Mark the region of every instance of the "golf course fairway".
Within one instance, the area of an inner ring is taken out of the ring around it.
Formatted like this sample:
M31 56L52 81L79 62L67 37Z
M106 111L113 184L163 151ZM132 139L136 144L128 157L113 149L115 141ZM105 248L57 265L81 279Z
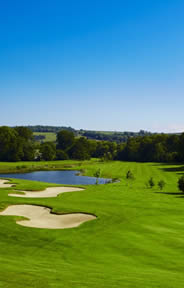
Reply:
M0 288L122 288L184 288L184 195L178 191L177 184L178 179L184 172L184 166L153 163L143 163L110 161L104 162L93 159L89 161L63 161L39 162L0 163L0 173L11 172L18 170L30 171L37 170L70 169L81 170L83 175L92 176L100 168L102 178L117 178L121 181L102 185L91 185L81 186L84 190L60 194L55 197L40 198L18 197L8 196L18 191L43 191L47 188L62 186L53 184L14 179L0 183L0 212L6 211L8 207L27 205L28 206L48 207L56 214L84 213L98 216L94 220L83 223L77 227L66 229L52 229L28 227L17 225L17 221L28 221L20 216L0 216ZM146 184L151 176L156 184L153 188L148 188ZM166 184L161 191L157 184L159 180L164 180ZM130 169L135 179L126 179L126 174Z

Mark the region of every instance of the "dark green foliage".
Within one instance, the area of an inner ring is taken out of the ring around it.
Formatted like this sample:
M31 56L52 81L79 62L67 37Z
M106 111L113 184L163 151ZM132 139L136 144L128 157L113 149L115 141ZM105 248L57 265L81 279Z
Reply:
M56 160L67 160L68 158L68 156L66 152L62 150L56 150Z
M179 145L178 151L179 149L178 154L178 159L179 161L184 162L184 133L180 136L179 141L178 147Z
M181 192L184 192L184 176L181 176L178 181L178 187Z
M24 161L31 161L35 159L36 152L34 151L36 151L35 147L33 143L29 141L25 141L23 145L23 155L21 160Z
M61 127L42 125L38 125L34 126L27 126L27 128L28 128L33 132L50 132L57 133L62 130L73 131L71 132L76 133L76 130L70 127L60 126Z
M16 132L17 130L18 135L26 140L33 140L33 132L29 129L25 127L21 126L20 127L16 127L14 128Z
M134 176L131 170L128 170L126 174L126 179L130 180L134 180Z
M117 144L112 142L102 141L98 141L96 145L96 149L92 155L92 157L101 158L104 160L113 160L116 154L117 146Z
M107 141L119 143L125 142L127 141L129 137L135 137L140 136L151 135L151 133L143 130L141 130L138 132L126 132L128 131L123 132L103 131L92 131L80 129L81 130L75 130L75 129L71 127L59 126L61 127L55 126L48 126L38 125L36 126L28 126L29 129L34 132L48 132L57 133L62 130L65 130L73 132L75 136L83 136L89 139L100 141Z
M29 160L33 160L34 158L34 145L32 139L32 132L28 129L23 127L9 128L11 127L2 126L4 127L0 127L0 161L14 161Z
M145 131L141 130L138 132L110 132L112 131L107 132L99 131L95 131L81 130L77 132L79 133L83 136L87 137L88 139L92 139L100 141L107 141L119 143L125 142L127 141L129 137L135 137L140 136L149 135L152 133Z
M150 134L142 131L136 135L145 135L143 136L135 137L134 133L129 132L125 132L127 137L127 142L118 144L116 142L108 141L101 141L89 140L84 137L75 138L76 132L69 128L66 130L59 131L57 135L57 142L56 146L58 151L57 155L56 159L60 160L71 159L86 160L92 157L99 158L103 161L120 160L126 161L149 162L184 162L184 134L178 135L156 134ZM5 127L0 127L0 161L30 161L36 159L40 159L39 148L36 148L36 144L33 140L32 131L25 127L19 127L11 128L3 126ZM47 145L42 149L50 151L48 156L42 151L45 159L54 159L51 152L52 149ZM84 130L80 130L78 135L85 135ZM49 130L49 129L39 126L44 129ZM64 151L64 153L59 151Z
M148 181L148 186L149 188L153 188L155 185L155 183L152 177L150 177L150 179Z
M89 143L87 139L83 137L76 139L72 147L68 150L68 154L71 159L83 160L87 160L90 159L91 155L90 154L90 150Z
M19 161L21 158L23 154L22 150L21 148L23 147L18 146L18 134L14 129L7 127L3 126L5 127L0 127L0 160L3 161Z
M65 130L63 130L57 133L57 149L64 150L68 150L74 143L74 136L73 132Z
M119 160L131 161L148 162L180 162L184 161L184 134L180 135L154 134L156 135L129 138L127 142L123 145L118 145L117 150L117 154L116 159Z
M161 180L158 182L158 186L160 190L164 190L162 189L164 188L166 184L164 180Z
M94 177L99 178L101 174L101 170L99 169L95 171L94 176Z
M99 169L95 171L94 176L95 178L96 176L96 183L97 185L99 181L98 178L100 177L101 173L100 167Z
M56 147L54 143L50 142L44 142L46 143L42 143L40 146L41 160L50 161L55 159L56 157Z

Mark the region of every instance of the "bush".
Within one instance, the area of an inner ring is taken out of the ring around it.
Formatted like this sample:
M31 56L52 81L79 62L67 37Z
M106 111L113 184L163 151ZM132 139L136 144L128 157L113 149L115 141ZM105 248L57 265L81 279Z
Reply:
M98 184L99 180L98 182L98 178L99 178L101 174L101 170L99 169L94 173L94 177L96 177L96 184Z
M158 186L160 190L164 190L163 189L166 184L164 180L161 180L158 182Z
M126 172L126 179L128 179L133 180L134 178L134 176L131 170L128 170L127 174Z
M184 176L181 176L178 181L178 187L181 192L184 192Z
M148 180L148 186L149 188L153 188L155 185L155 183L152 177Z

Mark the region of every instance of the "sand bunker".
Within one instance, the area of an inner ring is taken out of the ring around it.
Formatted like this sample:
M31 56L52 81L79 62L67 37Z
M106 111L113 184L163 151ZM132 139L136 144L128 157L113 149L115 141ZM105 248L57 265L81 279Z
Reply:
M17 190L17 192L25 193L23 194L19 194L13 193L7 194L10 196L16 197L33 198L42 198L57 197L59 194L67 192L75 192L85 190L81 188L69 187L49 187L42 191L29 191ZM9 184L8 181L9 180L0 179L0 188L9 188L14 186L13 184Z
M85 189L70 187L49 187L42 191L23 191L19 190L17 191L25 193L23 194L14 194L12 193L8 195L10 196L16 197L33 198L44 198L55 197L62 193L69 192L75 192L84 190Z
M8 181L9 180L0 179L0 188L8 188L13 186L13 184L9 184Z
M16 221L16 223L23 226L40 228L57 229L71 228L76 227L85 222L96 219L96 216L90 214L80 213L73 213L62 215L51 214L51 209L45 207L33 205L13 205L8 207L2 212L0 212L0 215L15 216L20 216L30 219L28 220L22 220ZM25 194L15 194L11 193L9 196L17 197L34 198L42 198L55 197L62 193L69 192L75 192L84 190L85 189L70 187L50 187L42 191L27 191L17 190L17 192L21 192ZM14 186L13 184L9 184L7 180L0 179L0 188L8 188Z
M51 209L45 207L32 205L14 205L7 207L4 211L0 212L0 215L17 216L22 216L30 219L28 220L22 220L16 221L16 223L23 226L40 228L57 229L71 228L76 227L85 222L88 221L96 219L96 217L90 214L76 213L74 213L62 215L51 214Z

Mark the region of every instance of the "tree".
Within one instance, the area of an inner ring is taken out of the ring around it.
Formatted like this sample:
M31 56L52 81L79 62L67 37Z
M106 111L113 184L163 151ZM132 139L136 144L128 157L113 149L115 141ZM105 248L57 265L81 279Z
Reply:
M12 128L4 126L2 127L0 127L0 161L19 161L21 160L23 156L23 151L22 146L23 141L18 141L18 135L17 130L16 132L14 128Z
M23 146L23 155L21 160L26 161L31 161L35 160L36 152L36 150L34 144L32 142L24 141Z
M66 152L62 150L56 150L56 160L67 160L68 158L68 156Z
M33 140L33 132L29 129L26 127L20 126L18 126L14 128L15 130L18 134L18 135L26 140Z
M134 178L134 176L131 170L128 170L127 174L126 172L126 179L128 179L133 180Z
M180 134L179 143L179 150L178 148L179 152L178 155L179 153L179 159L177 159L181 162L183 162L184 160L184 132L181 136Z
M155 183L152 177L148 180L148 185L151 189L152 188L155 186Z
M184 175L180 177L178 181L178 187L181 192L184 192Z
M33 141L33 132L29 129L27 127L19 126L21 127L16 127L14 128L15 130L18 134L18 140L19 146L22 145L22 148L23 154L21 158L21 160L26 161L31 161L35 159L35 147Z
M164 190L163 189L166 184L164 180L161 180L158 182L158 186L160 190Z
M64 150L68 150L74 143L74 136L73 132L65 130L64 130L57 132L57 149Z
M50 161L55 159L56 155L56 148L54 143L50 142L44 142L46 143L42 143L40 146L41 159L46 161Z
M99 178L101 174L101 170L99 169L95 171L97 172L94 173L94 177L96 177L96 184L100 183L99 182Z
M81 137L77 139L76 138L75 142L72 147L68 150L68 154L70 158L80 160L89 160L90 158L90 153L89 144L87 139L83 137Z

